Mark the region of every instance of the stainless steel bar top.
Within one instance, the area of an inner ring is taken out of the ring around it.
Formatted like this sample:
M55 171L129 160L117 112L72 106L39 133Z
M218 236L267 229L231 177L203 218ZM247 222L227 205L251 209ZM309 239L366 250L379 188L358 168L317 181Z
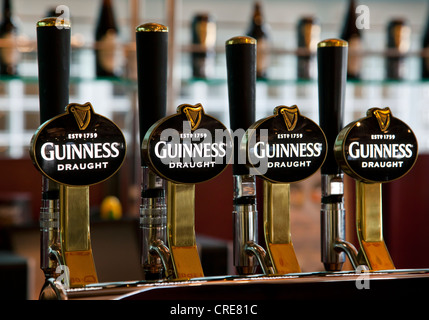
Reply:
M341 292L340 296L336 296L335 300L359 299L367 300L376 299L380 300L421 299L421 293L426 291L429 284L429 269L397 269L384 271L371 271L365 270L359 273L354 271L297 273L278 276L252 275L248 276L222 276L198 278L184 281L137 281L102 283L87 285L86 287L66 290L68 300L179 300L183 301L210 300L234 301L241 300L259 300L263 301L272 300L323 300L330 299L329 292Z

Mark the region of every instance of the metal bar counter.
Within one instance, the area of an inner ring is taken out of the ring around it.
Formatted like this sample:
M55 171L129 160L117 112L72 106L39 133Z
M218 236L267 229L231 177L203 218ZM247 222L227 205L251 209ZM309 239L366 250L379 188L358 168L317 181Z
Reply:
M222 276L198 278L182 281L140 281L101 283L88 285L84 287L65 290L68 300L126 300L193 301L269 301L297 301L326 300L333 299L332 294L335 293L335 301L356 300L388 300L417 301L425 298L429 281L429 269L397 269L385 271L369 271L358 273L353 271L300 273L275 276L254 275L250 276Z

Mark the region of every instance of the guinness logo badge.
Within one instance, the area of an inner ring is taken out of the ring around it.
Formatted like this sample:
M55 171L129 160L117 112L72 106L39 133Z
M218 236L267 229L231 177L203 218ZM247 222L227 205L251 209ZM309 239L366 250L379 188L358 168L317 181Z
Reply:
M251 170L251 174L259 175L263 178L272 182L289 183L300 181L306 179L312 175L321 167L325 160L327 152L327 143L325 135L319 126L311 120L301 115L297 106L288 107L286 106L279 106L274 109L274 115L258 121L249 128L241 144L241 151L246 152L248 164Z
M142 156L150 168L160 176L175 183L199 183L209 180L222 172L227 166L232 155L232 139L228 130L221 122L205 113L201 104L193 105L182 104L177 109L177 113L159 120L149 128L142 142Z
M52 180L62 184L76 186L92 185L106 180L119 170L125 158L126 150L126 142L121 130L110 120L94 112L92 105L88 102L83 105L72 103L67 106L65 113L53 118L41 125L33 136L30 149L30 155L36 168L43 174Z
M342 130L337 137L334 148L335 158L345 173L358 180L369 183L381 183L395 180L406 174L414 165L417 159L418 153L418 145L416 137L410 127L399 119L394 117L389 108L382 109L375 108L367 110L367 117L363 118L351 123Z

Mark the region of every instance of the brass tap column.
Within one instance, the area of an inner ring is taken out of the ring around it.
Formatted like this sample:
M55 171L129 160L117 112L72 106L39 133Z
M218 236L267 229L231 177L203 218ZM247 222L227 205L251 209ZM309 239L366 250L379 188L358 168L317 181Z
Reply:
M297 106L279 106L274 109L274 115L258 121L249 128L242 144L242 149L248 156L249 165L254 173L263 179L264 203L263 209L265 238L269 258L265 264L271 267L270 274L278 274L297 273L301 271L295 252L292 241L290 221L290 184L306 179L319 170L326 157L326 138L319 126L309 119L301 115Z
M335 156L339 164L346 173L356 180L356 225L360 248L358 256L358 260L361 265L365 265L371 270L386 270L395 269L383 237L382 202L382 183L392 181L400 178L409 172L416 162L418 154L418 147L416 138L412 130L403 122L393 116L389 108L374 108L367 110L367 116L351 123L340 132L335 143Z
M159 120L148 129L142 144L142 154L146 163L153 172L167 181L167 218L168 246L159 247L159 255L163 254L162 250L168 251L168 259L165 263L166 276L171 279L189 279L204 276L196 242L195 227L195 184L204 182L220 174L226 167L231 155L230 136L224 125L214 118L206 114L201 104L193 105L182 104L177 109L177 113Z

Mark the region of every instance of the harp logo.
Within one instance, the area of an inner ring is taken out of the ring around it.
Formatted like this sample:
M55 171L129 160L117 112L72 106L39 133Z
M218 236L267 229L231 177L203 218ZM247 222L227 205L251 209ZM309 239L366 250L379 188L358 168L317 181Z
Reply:
M298 107L295 105L289 108L287 107L280 107L278 111L281 115L282 113L288 131L291 131L295 129L296 124L298 120Z
M197 129L201 122L202 115L204 111L203 112L203 108L201 104L198 104L194 106L185 105L182 107L182 111L186 116L191 126L191 131L193 131Z
M384 108L386 109L371 109L367 112L369 113L368 116L371 116L371 110L377 120L381 131L385 131L389 128L390 124L391 112L389 108Z
M73 104L71 104L68 109L74 116L78 125L80 130L85 130L88 126L91 120L91 113L93 112L92 107L90 103L87 103L83 105Z

